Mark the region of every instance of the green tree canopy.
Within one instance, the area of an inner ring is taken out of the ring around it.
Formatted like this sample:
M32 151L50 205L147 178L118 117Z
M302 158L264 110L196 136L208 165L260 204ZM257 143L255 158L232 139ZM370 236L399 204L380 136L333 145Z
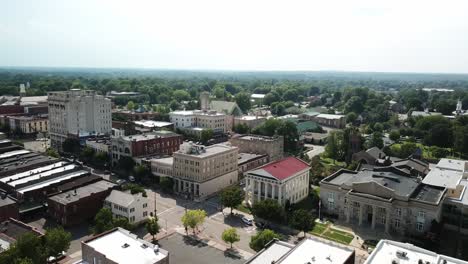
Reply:
M244 92L241 92L236 95L235 96L235 100L239 107L244 113L248 112L248 111L251 107L250 95L248 93Z
M159 225L157 216L154 216L147 221L146 225L146 229L148 233L152 235L153 239L154 242L155 240L155 235L160 232L160 227Z
M93 230L94 234L99 234L106 231L111 229L114 227L113 222L113 218L111 210L107 208L103 208L99 210L94 219L94 225L95 223Z
M267 244L274 239L279 239L279 235L274 232L274 231L267 229L257 232L257 234L253 236L252 235L249 245L253 250L258 251L262 250L265 246Z
M306 235L306 233L312 229L315 223L315 220L311 213L303 209L298 209L293 212L290 222L293 227L304 232L304 238Z
M223 241L227 243L230 243L230 246L232 249L233 243L240 241L240 237L235 228L228 228L223 231L222 236Z
M225 189L221 192L221 202L224 207L228 207L231 209L231 213L232 215L232 210L241 204L244 198L244 194L242 190L237 186L233 186Z
M198 209L194 210L187 210L187 212L183 215L181 220L184 226L184 227L188 228L188 227L192 228L194 233L195 233L196 228L203 223L206 217L206 211L205 211L201 209Z
M280 204L275 200L271 199L267 199L256 202L252 207L252 214L257 217L261 218L265 220L270 220L278 222L282 221L284 217L284 211Z
M201 131L200 140L203 144L207 144L208 141L213 138L213 130L211 129L204 129Z
M70 246L71 238L71 233L65 231L62 227L58 227L58 228L49 229L46 233L44 238L45 240L45 247L48 254L48 256L52 256L56 258L56 259L63 253L61 252L67 251Z

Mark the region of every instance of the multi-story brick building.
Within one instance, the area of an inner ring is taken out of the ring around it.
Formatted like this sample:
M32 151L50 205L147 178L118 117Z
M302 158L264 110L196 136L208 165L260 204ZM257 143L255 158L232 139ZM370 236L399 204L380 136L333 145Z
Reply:
M235 184L238 180L238 148L221 144L217 144L209 146L197 145L190 142L186 142L180 146L180 151L174 152L173 169L174 187L176 192L188 194L193 197L202 199L219 191L230 185Z
M152 155L163 154L169 155L178 150L183 141L183 139L181 135L168 131L156 131L150 133L120 137L112 137L111 142L112 145L111 150L112 162L115 164L122 156L131 157L140 157Z
M270 137L257 135L236 135L231 138L230 141L231 144L239 148L239 152L245 153L266 154L269 156L270 161L274 161L282 158L284 153L284 138L281 136Z
M0 192L0 222L2 222L10 218L13 218L18 219L19 217L19 208L16 199L6 194L7 193Z
M91 90L85 90L73 89L68 91L54 92L48 92L49 119L49 131L51 142L51 147L60 150L62 149L62 144L67 138L72 137L78 138L82 135L110 135L112 126L111 121L111 100L101 95L96 94L96 92Z
M74 189L49 196L47 200L48 208L48 214L58 223L64 226L76 225L90 219L93 219L96 214L102 207L104 201L111 191L116 186L114 183L104 180L100 180Z

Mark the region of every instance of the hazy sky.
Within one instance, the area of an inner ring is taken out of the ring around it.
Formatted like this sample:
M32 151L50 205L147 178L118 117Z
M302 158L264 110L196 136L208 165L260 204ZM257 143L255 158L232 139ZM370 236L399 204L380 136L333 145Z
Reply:
M449 72L468 73L468 0L457 1L375 0L364 1L344 0L303 1L217 0L113 1L89 0L0 0L0 66L132 67L147 68L258 70L340 70L363 71L430 72Z

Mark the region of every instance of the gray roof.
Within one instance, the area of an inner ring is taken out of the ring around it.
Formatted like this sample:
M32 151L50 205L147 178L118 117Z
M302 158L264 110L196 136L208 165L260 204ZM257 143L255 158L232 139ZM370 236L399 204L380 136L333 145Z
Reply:
M386 154L378 148L377 147L373 147L367 150L365 151L374 158L376 159L380 159L386 156Z
M54 195L48 198L62 204L66 204L74 202L86 197L102 192L107 191L107 190L116 186L117 185L113 183L105 180L101 180L96 182L65 192Z
M12 198L2 193L0 195L0 207L2 207L14 204L17 203L15 202L17 201Z
M240 113L238 114L242 114L242 112L236 102L220 101L211 101L210 105L210 109L215 110L218 112L223 113L230 115L235 114L236 108Z
M442 197L445 191L444 188L428 186L428 185L420 183L418 179L410 176L403 172L395 168L382 168L378 170L367 170L357 171L341 170L334 174L324 179L323 182L340 186L346 189L355 189L364 184L373 184L372 192L370 188L368 193L364 193L388 199L388 192L391 193L392 198L403 200L415 199L421 201L433 203L439 201Z
M240 165L247 162L257 159L261 157L267 156L266 154L262 154L244 153L238 153L238 164Z
M124 192L116 190L112 190L112 191L106 199L106 201L110 202L111 203L120 205L125 207L130 205L135 199L134 195Z
M423 183L434 186L444 187L452 189L455 189L460 182L463 177L463 173L458 171L442 169L438 168L433 168L426 176L423 180Z

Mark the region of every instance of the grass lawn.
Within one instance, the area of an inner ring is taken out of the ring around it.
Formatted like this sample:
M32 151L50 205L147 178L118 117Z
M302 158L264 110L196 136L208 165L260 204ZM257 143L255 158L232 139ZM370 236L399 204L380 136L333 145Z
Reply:
M245 206L241 204L241 205L238 206L237 209L238 210L245 213L251 214L251 212L250 208L246 207Z
M328 224L316 223L315 224L314 228L309 232L311 233L319 236L323 234L321 233L324 233L327 228Z
M339 230L331 228L325 232L322 236L328 239L341 243L348 245L354 238L354 237L352 234Z

